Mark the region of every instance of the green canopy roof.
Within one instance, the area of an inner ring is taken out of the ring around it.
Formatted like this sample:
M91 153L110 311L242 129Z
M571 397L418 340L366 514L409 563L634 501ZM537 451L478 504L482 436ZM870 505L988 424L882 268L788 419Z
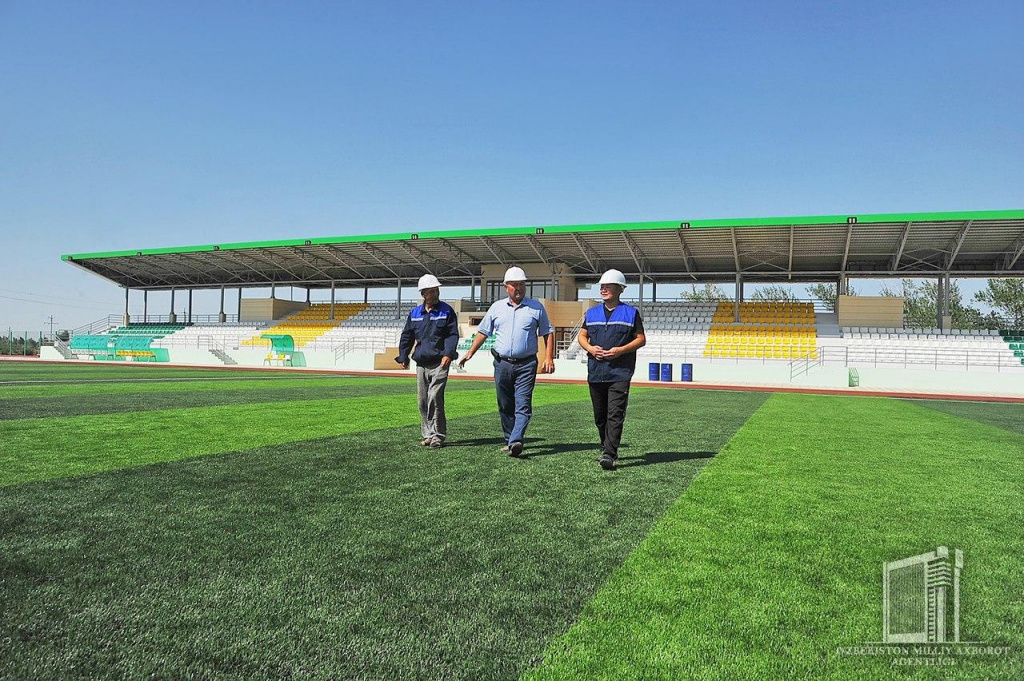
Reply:
M483 266L540 263L568 268L583 282L594 280L608 267L666 282L722 281L741 273L747 281L822 281L844 273L851 276L934 276L947 271L959 276L1024 276L1024 210L810 216L565 225L325 237L115 251L62 255L62 259L125 287L147 289L241 287L283 285L356 287L393 285L400 280L409 282L430 271L445 284L466 284L480 275Z

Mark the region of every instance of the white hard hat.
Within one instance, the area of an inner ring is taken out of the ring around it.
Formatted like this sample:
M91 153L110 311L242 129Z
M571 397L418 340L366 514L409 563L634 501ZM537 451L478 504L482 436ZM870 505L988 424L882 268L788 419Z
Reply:
M440 287L440 282L433 274L426 274L421 276L418 282L417 289L420 291L431 288Z
M503 283L516 282L522 281L524 282L528 280L525 272L521 267L514 266L507 269L505 273Z
M616 284L624 288L626 287L626 279L622 272L616 269L610 269L603 274L599 281L599 285L608 284Z

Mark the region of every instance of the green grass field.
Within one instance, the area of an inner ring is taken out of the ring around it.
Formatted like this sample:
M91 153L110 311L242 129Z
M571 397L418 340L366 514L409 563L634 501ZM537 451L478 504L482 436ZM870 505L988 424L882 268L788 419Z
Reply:
M128 677L505 678L1021 678L1024 674L1024 405L905 401L871 398L633 388L619 470L600 470L587 390L579 385L538 385L525 459L503 456L492 385L482 381L451 381L448 392L450 446L437 451L420 448L414 382L408 379L0 363L0 678ZM940 544L965 551L961 625L965 639L1011 648L1008 654L960 661L954 667L895 668L888 657L845 655L842 649L881 640L881 562L934 550Z

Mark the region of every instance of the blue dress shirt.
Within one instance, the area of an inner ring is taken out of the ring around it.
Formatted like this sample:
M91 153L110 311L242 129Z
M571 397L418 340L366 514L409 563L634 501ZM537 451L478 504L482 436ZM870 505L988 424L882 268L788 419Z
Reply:
M543 305L534 299L524 298L520 305L514 305L508 297L497 301L491 305L478 328L479 332L486 336L495 336L494 350L503 357L520 359L535 356L538 350L538 337L555 332Z

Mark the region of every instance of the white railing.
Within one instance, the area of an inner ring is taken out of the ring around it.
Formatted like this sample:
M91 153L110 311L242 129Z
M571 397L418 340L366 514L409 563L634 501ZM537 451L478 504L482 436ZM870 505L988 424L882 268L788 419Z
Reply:
M818 353L826 365L844 366L859 365L857 366L948 369L958 368L968 371L981 368L994 368L998 371L1009 370L1022 370L1021 360L1005 349L927 348L867 347L845 346L821 346Z
M53 341L53 347L66 359L71 359L73 355L67 343L63 341L58 338Z
M123 320L121 316L109 315L89 323L70 331L70 336L81 335L90 335L102 333L121 324Z
M248 333L243 335L190 335L182 336L175 334L153 341L153 347L180 349L218 350L222 351L252 349L269 349L272 345L270 340L262 338L257 334ZM356 351L381 352L387 347L397 346L399 334L387 335L378 334L371 336L349 336L338 339L319 339L297 346L295 351L325 351L346 353Z
M812 358L811 354L808 353L800 357L792 359L789 364L790 374L790 383L795 378L799 376L804 375L810 372L812 368L820 368L823 364L823 360L821 356L816 359Z
M335 366L339 361L352 352L379 353L384 352L389 345L386 341L374 338L349 338L338 345L334 346ZM305 350L308 346L302 348L298 348L299 351Z
M816 347L818 354L818 366L865 366L916 369L975 370L1024 371L1020 358L1014 357L1008 350L940 349L922 349L862 348L847 346L823 346ZM651 361L669 358L685 361L694 360L717 364L772 364L793 362L793 358L741 357L720 357L704 356L706 345L702 343L677 345L670 350L648 346L637 353L642 362L646 357Z
M556 356L561 356L564 352L567 359L575 359L580 349L578 342L578 336L583 324L585 320L585 315L583 315L572 329L571 329L566 338L556 343Z

